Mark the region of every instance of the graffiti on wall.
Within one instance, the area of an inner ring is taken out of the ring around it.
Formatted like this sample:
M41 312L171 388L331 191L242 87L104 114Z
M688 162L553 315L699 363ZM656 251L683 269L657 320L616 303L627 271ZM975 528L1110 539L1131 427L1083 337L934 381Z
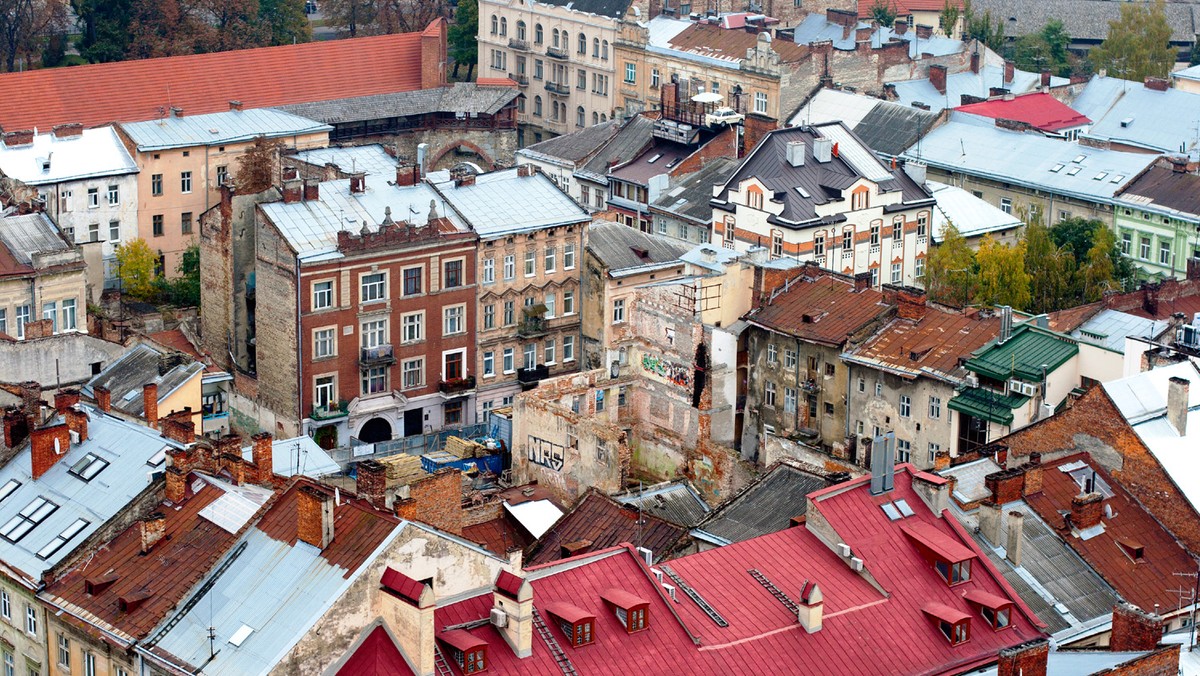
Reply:
M691 378L690 368L682 364L676 363L659 356L644 353L641 360L642 368L649 373L665 381L685 388L690 386Z
M529 462L546 467L555 471L561 471L564 464L564 446L530 435L527 444L527 458Z

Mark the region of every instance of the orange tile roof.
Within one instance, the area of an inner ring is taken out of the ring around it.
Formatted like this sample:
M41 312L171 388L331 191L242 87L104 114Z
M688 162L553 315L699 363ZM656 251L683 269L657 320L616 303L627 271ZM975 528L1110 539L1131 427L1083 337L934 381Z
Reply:
M57 124L78 122L90 127L118 121L127 122L155 119L169 106L182 107L186 116L229 110L229 100L240 100L247 109L414 90L421 88L421 32L212 53L97 64L0 74L0 127L8 131L35 128L46 130Z
M911 373L915 376L919 372L934 372L949 375L958 368L958 360L969 355L998 334L999 319L995 317L984 319L930 307L919 321L896 318L853 353L856 358Z
M946 4L945 0L893 0L885 5L889 7L899 16L907 16L916 11L933 12L941 12ZM873 10L880 0L859 0L858 7L858 17L867 18L872 16ZM963 7L963 0L953 0L949 4L962 11Z

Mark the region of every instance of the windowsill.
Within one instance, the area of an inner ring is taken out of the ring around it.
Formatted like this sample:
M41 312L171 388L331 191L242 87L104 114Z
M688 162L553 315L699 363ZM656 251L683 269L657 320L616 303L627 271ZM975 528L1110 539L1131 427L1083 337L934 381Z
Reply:
M322 356L318 356L320 357L314 356L312 359L313 363L315 363L334 360L338 357L335 353L334 355Z
M494 373L485 373L482 377L485 379L494 378L496 374Z
M563 360L564 364L568 363L576 361L575 360L575 358L567 358Z
M331 306L325 306L319 308L315 307L310 310L310 314L327 313L337 309Z
M558 362L554 361L548 361L543 363L543 365L549 367L556 366Z
M512 375L516 373L516 371L514 370L506 370L501 373L504 375Z
M416 385L406 386L401 389L402 392L406 392L423 388L425 387L425 383L417 384ZM363 395L366 396L368 395Z
M402 346L411 346L420 345L426 341L422 338L421 339L417 339L409 341L403 341L399 344Z

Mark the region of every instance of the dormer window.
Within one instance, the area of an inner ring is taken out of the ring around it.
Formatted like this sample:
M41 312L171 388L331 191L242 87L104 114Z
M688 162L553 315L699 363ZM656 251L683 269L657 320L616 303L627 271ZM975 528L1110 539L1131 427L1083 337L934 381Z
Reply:
M751 208L759 210L763 209L763 192L756 186L751 186L747 188L746 195L746 205Z
M487 642L463 629L456 629L440 633L437 637L438 641L448 648L448 652L463 674L471 674L485 671L487 664Z
M971 560L975 558L975 552L935 526L924 522L914 522L903 526L902 530L918 549L924 558L932 564L937 574L951 586L968 581L971 574Z
M608 588L601 593L601 597L614 612L618 620L629 634L648 628L648 602L624 590L613 588Z
M1005 598L979 590L973 590L967 593L964 597L972 606L976 607L989 626L996 630L1004 629L1010 626L1013 603Z
M571 604L563 602L554 602L545 606L545 610L556 622L569 643L573 646L578 647L594 643L594 628L595 616Z
M945 560L934 560L935 569L942 578L952 585L970 580L970 561L957 562L953 563Z
M1117 538L1116 542L1124 554L1132 561L1136 563L1140 563L1145 561L1144 554L1144 546L1139 542L1127 537Z
M970 616L962 611L940 603L932 602L925 605L922 610L935 625L940 632L952 646L967 642L970 638Z

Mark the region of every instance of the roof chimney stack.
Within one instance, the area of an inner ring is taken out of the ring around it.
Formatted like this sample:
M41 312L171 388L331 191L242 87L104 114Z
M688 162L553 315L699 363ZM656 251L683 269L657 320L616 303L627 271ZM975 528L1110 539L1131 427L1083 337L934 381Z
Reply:
M80 394L78 390L74 389L64 389L55 393L54 398L54 405L57 413L61 415L65 415L67 411L80 401Z
M144 416L149 427L153 428L157 428L158 418L158 388L156 383L148 383L143 386L143 394Z
M1000 505L990 500L985 500L980 504L978 516L978 523L981 534L994 546L998 546L1000 543L1002 510Z
M806 581L802 587L798 609L798 621L808 634L814 633L821 630L823 622L823 595L817 583L813 581Z
M1013 61L1009 60L1005 60L1004 65L1004 76L1003 83L1007 85L1014 81L1015 66Z
M30 433L31 445L31 474L34 481L43 475L63 456L67 453L70 447L70 436L68 426L64 423L35 429Z
M1189 399L1190 381L1180 377L1170 377L1168 384L1167 409L1167 420L1181 438L1187 435L1187 421L1189 409Z
M505 570L500 570L493 591L493 606L490 616L490 621L519 658L529 657L532 653L533 619L533 590L528 581Z
M937 64L929 66L928 73L930 83L941 94L945 94L947 90L947 69L946 65Z
M109 413L111 410L111 393L108 388L101 386L95 386L93 389L93 393L98 409L105 413Z
M238 100L229 100L229 109L232 111L239 111L239 112L243 110L243 105L242 101Z
M826 163L831 162L833 142L830 138L821 137L815 139L813 143L813 153L815 161L822 163Z
M1102 521L1103 509L1103 495L1095 492L1079 494L1072 499L1070 518L1071 524L1074 529L1081 531L1100 525Z
M871 446L870 467L871 473L870 492L873 496L892 491L894 482L894 452L895 436L894 432L889 432L883 435L875 436Z
M1023 527L1024 513L1017 511L1011 511L1008 515L1008 527L1006 553L1006 558L1011 562L1013 566L1021 566L1023 543Z
M356 465L356 491L359 497L364 499L376 508L386 510L386 467L380 462L373 460L365 460Z
M160 512L155 512L139 522L139 528L141 544L141 552L143 555L149 553L152 549L165 535L165 515Z
M1044 638L1038 638L1019 645L1003 649L999 653L997 676L1047 676L1050 645L1048 640Z
M1012 308L1009 306L1001 306L1000 311L1000 331L997 344L1002 345L1010 339L1012 331Z
M322 550L326 548L334 538L334 497L326 491L311 485L305 485L298 490L298 539Z
M804 165L805 157L805 143L802 141L795 141L786 143L786 157L788 165L792 167L799 167Z
M268 432L259 432L251 437L252 441L252 461L257 471L254 482L260 484L268 483L274 474L273 467L273 436Z
M388 566L380 578L380 612L384 625L389 629L412 664L415 673L423 676L435 674L435 639L436 635L435 618L436 598L429 584L417 581Z
M365 174L360 172L359 173L350 174L350 192L353 194L360 194L365 192Z

